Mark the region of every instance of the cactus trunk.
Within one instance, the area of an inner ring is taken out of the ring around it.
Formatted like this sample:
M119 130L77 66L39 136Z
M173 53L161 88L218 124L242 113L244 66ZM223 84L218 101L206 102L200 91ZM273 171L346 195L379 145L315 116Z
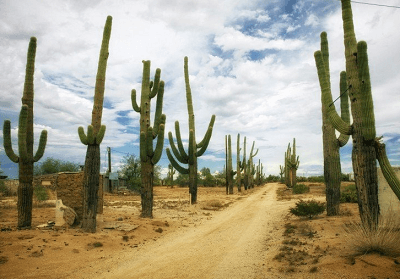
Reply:
M104 136L106 127L101 124L105 85L107 62L109 54L108 50L111 33L112 17L108 15L104 28L101 48L99 58L95 87L94 100L91 125L88 125L87 134L84 133L83 127L79 127L78 132L81 142L85 145L87 145L87 149L85 161L83 188L83 212L82 229L87 232L96 232L96 224L98 193L98 189L103 185L99 185L100 167L100 145Z
M375 125L371 92L366 86L370 85L368 64L366 54L366 44L362 42L357 44L354 31L353 18L350 0L342 0L342 13L346 62L347 82L350 87L349 92L351 103L351 108L353 119L353 134L352 132L353 144L352 159L355 182L358 194L358 202L361 219L364 224L371 228L377 227L379 215L378 186L375 144ZM365 45L365 49L361 47Z
M226 168L227 188L227 194L233 194L233 177L235 173L234 172L232 168L232 159L231 140L231 136L229 135L227 136L225 136L226 150L227 150L226 159Z
M341 166L339 149L347 143L350 136L342 134L336 139L335 128L329 120L327 111L333 104L331 92L329 62L329 53L327 35L324 31L321 34L321 54L318 59L317 63L317 67L321 91L322 113L322 121L324 165L324 178L326 187L327 215L332 216L339 215L340 205ZM346 76L346 72L342 72L340 75L340 90L341 112L341 117L346 123L350 123L347 87Z
M237 173L236 182L238 190L238 192L241 192L241 188L242 180L241 172L243 169L240 158L240 149L241 151L240 144L240 134L238 134L237 137L237 151L236 155L237 165Z
M11 123L8 119L4 121L3 136L3 142L5 151L10 160L19 164L19 179L17 208L18 210L18 218L17 225L19 229L31 227L32 218L33 178L33 164L39 160L43 156L47 139L47 131L43 130L40 137L39 146L35 155L33 155L33 145L34 141L33 126L33 111L34 89L34 69L37 41L35 37L32 37L29 44L27 56L26 72L25 79L21 110L19 118L18 145L19 156L15 154L12 147L11 132Z
M164 82L160 80L161 70L157 68L155 75L154 81L150 81L150 61L143 61L143 71L141 93L141 101L140 108L136 102L136 91L132 90L131 96L132 106L136 112L140 113L140 148L141 170L141 202L142 210L141 217L148 218L152 218L153 204L153 191L154 169L154 165L160 160L163 147L165 122L166 116L162 113L162 109L164 89ZM157 95L155 117L153 126L150 126L151 121L150 117L151 107L151 99L155 97ZM153 151L153 140L157 138L156 148Z
M166 149L167 155L170 162L176 170L182 174L189 174L189 192L191 196L191 203L193 204L197 203L197 158L203 155L207 148L210 141L215 120L215 115L212 115L208 129L202 141L196 144L195 129L195 119L193 109L191 89L189 81L188 58L184 57L184 70L186 95L189 123L189 141L188 152L184 151L182 140L180 134L179 122L175 121L175 128L178 148L176 148L171 131L168 135L171 148L175 156L180 163L189 165L185 168L179 165L179 164L172 155L169 148Z

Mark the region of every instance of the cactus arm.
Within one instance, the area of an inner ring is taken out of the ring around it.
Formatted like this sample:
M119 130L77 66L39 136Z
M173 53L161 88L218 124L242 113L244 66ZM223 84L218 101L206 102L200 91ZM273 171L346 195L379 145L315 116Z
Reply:
M158 93L157 95L156 108L154 121L153 130L153 138L155 138L158 133L158 130L159 128L161 122L162 124L163 120L165 124L165 114L164 116L164 120L161 118L163 117L162 110L163 103L164 85L165 87L164 81L161 81L159 87Z
M81 125L78 129L78 133L80 140L83 143L81 144L88 145L88 140L86 135L84 131L84 129Z
M340 99L341 113L341 117L344 121L350 125L350 120L349 103L349 99L347 91L348 90L347 85L347 75L345 71L340 72ZM338 138L339 147L342 147L346 145L349 139L349 135L341 134Z
M367 48L367 44L364 40L357 43L357 58L359 69L359 82L361 86L361 91L363 98L362 106L363 114L363 135L366 140L371 140L375 139L376 135L375 124L375 120L373 107L373 103L371 91L371 86L369 70Z
M177 142L178 147L180 154L184 161L186 161L188 160L188 156L185 150L184 149L182 142L180 130L179 123L177 120L175 123L175 130ZM182 160L181 162L183 163Z
M36 162L40 160L43 156L45 151L45 148L47 140L47 132L46 130L42 130L40 137L38 149L34 157L33 156L33 161Z
M146 162L147 161L147 157L146 134L144 132L140 132L140 157L142 162Z
M207 141L207 137L208 137L207 133L206 133L202 141L195 146L198 148L202 148L204 144L208 145L208 143L210 139L209 137ZM209 125L209 127L208 131L211 127L211 132L212 134L212 130L215 122L215 115L212 115ZM211 134L208 136L211 137Z
M189 165L193 165L194 164L195 150L194 133L193 129L192 131L191 129L189 132L189 140L188 161Z
M112 17L108 15L106 22L103 33L103 38L99 58L98 69L96 77L95 89L94 100L94 104L92 114L92 123L94 131L94 134L97 134L101 127L101 122L104 96L106 75L107 62L109 54L108 47L109 49L109 42L111 34L112 21Z
M186 162L187 164L187 158L186 160L182 157L180 153L176 147L173 139L171 131L170 133L169 131L168 136L170 145L172 150L178 161L185 164Z
M4 122L3 129L4 149L8 157L12 162L17 163L19 162L19 158L14 152L12 147L11 132L11 125L10 120L5 120Z
M88 125L87 136L88 144L92 145L93 143L94 145L95 140L94 131L94 127L92 125Z
M164 124L160 124L160 126L158 130L158 135L157 140L156 147L154 151L154 154L152 158L152 164L154 164L155 165L160 159L162 155L162 152L164 144L164 134L165 126Z
M132 106L135 111L139 113L141 112L141 108L138 105L136 99L136 90L134 89L132 89L131 94L131 100Z
M317 68L318 76L322 94L323 95L322 100L326 108L327 115L330 121L336 130L343 134L347 135L351 135L352 131L352 126L344 121L338 114L335 109L335 107L331 104L333 103L332 96L330 90L329 82L327 79L327 74L325 68L321 51L315 51L314 55Z
M166 151L168 158L172 165L179 173L184 174L189 174L189 170L187 167L187 169L180 166L176 161L172 155L169 148L166 148Z
M147 133L145 147L146 145L146 155L151 158L154 154L153 145L153 131L152 127L148 127Z
M200 149L195 154L196 157L199 157L203 155L207 148L209 144L211 137L213 129L210 125L203 140L203 144Z
M385 144L381 143L377 140L374 142L376 143L375 147L378 161L384 176L389 185L399 200L400 200L400 182L391 166L386 154Z
M28 120L29 108L27 105L23 105L21 108L19 119L18 136L18 148L20 159L24 162L28 161L28 157L27 138L27 132Z
M159 91L160 79L161 71L158 67L156 70L154 82L151 82L149 85L149 89L151 89L149 97L150 97L150 99L155 97Z
M95 140L96 144L101 144L102 141L104 137L106 129L106 126L105 125L101 125L100 129L96 136L95 135Z

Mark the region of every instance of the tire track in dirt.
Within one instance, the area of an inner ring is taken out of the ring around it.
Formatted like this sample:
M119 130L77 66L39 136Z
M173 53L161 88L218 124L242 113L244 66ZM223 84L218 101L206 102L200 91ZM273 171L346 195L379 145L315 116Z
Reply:
M276 190L279 184L268 184L259 188L252 194L244 199L237 202L225 210L216 214L214 218L199 226L174 233L165 237L141 250L130 252L120 256L118 261L113 260L113 264L110 270L110 264L103 263L103 268L99 267L99 271L103 270L102 274L97 273L94 278L262 278L262 268L265 261L266 250L273 251L274 247L281 235L278 225L287 213L289 203L276 202ZM88 279L88 274L84 277Z

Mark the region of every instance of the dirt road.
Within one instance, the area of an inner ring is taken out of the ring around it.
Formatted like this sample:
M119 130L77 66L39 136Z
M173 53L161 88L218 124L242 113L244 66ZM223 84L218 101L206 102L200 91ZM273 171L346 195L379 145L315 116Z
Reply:
M213 219L193 228L187 228L181 231L166 236L158 241L148 245L144 249L122 254L100 265L97 274L81 274L85 278L257 278L263 266L266 249L274 250L274 245L282 234L274 224L278 224L287 213L288 203L276 202L276 190L279 184L269 184L266 186L258 189L251 195L244 198L218 214Z

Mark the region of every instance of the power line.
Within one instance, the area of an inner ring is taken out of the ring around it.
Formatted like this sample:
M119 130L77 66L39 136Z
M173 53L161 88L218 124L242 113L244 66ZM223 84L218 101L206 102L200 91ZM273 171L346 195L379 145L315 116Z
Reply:
M362 4L374 6L388 7L393 8L400 8L400 6L387 5L383 4L369 3L357 1L350 1L350 2L358 4ZM337 0L339 1L341 0Z

